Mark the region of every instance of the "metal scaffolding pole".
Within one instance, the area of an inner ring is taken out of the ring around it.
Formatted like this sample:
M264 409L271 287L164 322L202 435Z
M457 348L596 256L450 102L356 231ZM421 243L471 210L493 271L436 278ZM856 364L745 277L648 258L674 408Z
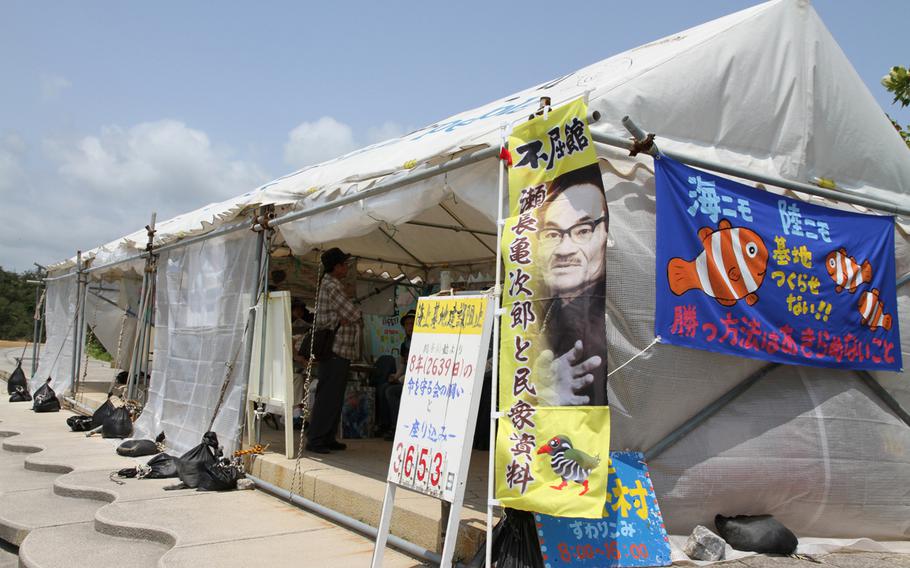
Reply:
M247 322L245 333L244 371L248 376L250 372L253 350L253 336L255 328L257 305L258 305L264 271L263 270L263 253L265 241L265 232L261 227L260 218L264 221L266 208L262 207L253 218L251 228L249 224L246 226L257 232L257 243L255 261L255 270L253 270L250 278L249 287L251 291ZM246 424L249 411L248 389L244 389L241 394L241 407L242 411L240 423L238 427L242 434L243 429ZM257 433L247 431L247 435L250 440L257 439Z
M657 457L717 412L727 404L744 392L759 380L781 365L780 363L770 363L757 371L716 400L701 410L645 452L645 459L649 461ZM860 369L857 373L872 391L903 421L910 427L910 416L897 400L887 392L869 372ZM910 281L910 275L906 275L897 280L898 289Z
M78 342L79 304L81 281L82 259L82 252L77 250L76 277L76 303L74 311L72 327L73 331L73 342L71 368L72 389L74 389L77 378L77 362L80 355L78 347Z
M684 164L752 181L833 200L863 206L871 209L904 216L910 215L910 208L886 201L843 191L827 189L813 185L763 174L702 159L680 152L657 149L653 142L653 135L646 135L628 116L623 118L623 124L635 138L632 140L618 136L592 131L592 137L597 142L636 152L646 153L652 156L663 155Z
M80 276L81 284L77 289L78 293L79 319L75 337L78 344L79 354L79 358L76 364L76 375L73 382L73 397L81 386L83 373L82 364L83 354L86 348L85 342L86 334L85 312L87 302L88 276L83 270ZM85 365L89 364L86 359Z
M41 336L43 329L43 315L41 303L42 303L42 290L43 284L41 279L33 282L36 286L36 294L35 311L33 317L33 331L32 360L30 377L34 378L37 369L38 361L38 346L41 340Z

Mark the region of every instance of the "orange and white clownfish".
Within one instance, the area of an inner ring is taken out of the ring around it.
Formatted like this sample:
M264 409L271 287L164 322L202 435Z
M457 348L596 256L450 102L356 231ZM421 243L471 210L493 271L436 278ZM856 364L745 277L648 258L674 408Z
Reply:
M674 294L681 295L689 290L698 289L725 306L734 306L738 300L743 299L751 306L759 300L756 291L762 284L766 271L768 259L768 251L761 237L750 229L734 227L724 218L715 230L705 226L698 231L698 237L702 242L704 250L692 261L676 258L671 259L667 266L669 286Z
M879 289L873 289L863 293L860 297L857 306L862 317L861 322L862 325L868 325L871 331L876 331L877 327L881 327L888 331L891 331L892 321L892 316L884 313L884 305L879 299Z
M854 257L849 257L846 250L843 248L833 251L826 256L826 267L829 274L836 285L835 290L838 294L846 288L850 293L854 293L858 286L864 283L870 283L872 279L872 267L869 261L865 260L861 265L857 263Z

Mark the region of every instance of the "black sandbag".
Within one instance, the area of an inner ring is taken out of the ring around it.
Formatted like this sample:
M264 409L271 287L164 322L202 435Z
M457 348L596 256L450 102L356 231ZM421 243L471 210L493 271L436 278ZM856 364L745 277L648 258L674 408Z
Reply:
M61 407L60 402L54 391L50 386L51 378L48 378L43 385L38 388L33 395L33 405L32 410L36 412L54 412L59 411Z
M70 416L66 421L67 424L73 432L84 432L92 429L92 417L75 415L76 416Z
M149 460L146 465L151 469L147 474L142 477L152 479L173 478L178 477L177 464L177 458L165 453L160 453Z
M239 466L231 463L229 459L223 458L210 465L205 465L200 468L198 490L203 491L226 491L236 489L238 480L245 476Z
M222 455L218 447L218 442L216 433L211 431L205 433L200 444L188 451L176 460L178 476L185 485L190 488L196 488L199 484L200 472L204 467L214 465Z
M160 452L155 441L144 439L139 440L125 440L116 450L117 454L128 457L140 457L154 455Z
M104 419L102 426L102 438L127 438L132 435L133 425L129 410L125 405L121 407L116 408L112 414Z
M25 387L17 386L16 389L10 396L9 402L13 403L16 402L26 402L32 400L31 396L28 391Z
M492 555L494 564L498 568L545 568L539 542L533 513L507 508L504 512L504 516L494 528L493 533Z
M140 457L154 455L164 451L165 432L161 432L157 437L155 441L149 440L126 440L116 450L119 455L130 457Z
M105 419L113 413L116 408L110 400L110 393L107 400L99 407L95 411L92 416L92 428L96 428L103 425Z
M794 533L770 515L740 515L733 517L726 517L718 514L715 518L715 525L720 536L734 549L759 553L789 555L795 553L798 544L798 540Z
M27 390L28 386L26 377L21 367L21 359L17 358L17 363L16 367L7 380L7 384L8 394L12 395L17 391L17 387L21 387Z

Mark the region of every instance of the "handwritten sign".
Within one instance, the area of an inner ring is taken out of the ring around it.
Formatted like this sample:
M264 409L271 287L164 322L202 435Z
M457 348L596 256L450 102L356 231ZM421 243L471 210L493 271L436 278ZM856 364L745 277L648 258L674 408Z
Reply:
M643 456L640 452L618 451L611 452L606 506L603 519L587 519L560 517L536 514L538 536L546 568L573 567L606 567L667 566L671 564L669 541Z
M492 302L488 296L422 297L418 302L389 471L387 480L403 487L452 502L458 486L463 485L467 462L464 452L470 452L492 328Z
M893 217L862 214L819 206L753 188L661 157L656 160L657 227L657 281L655 333L665 343L784 363L838 368L898 371L902 366L896 297Z

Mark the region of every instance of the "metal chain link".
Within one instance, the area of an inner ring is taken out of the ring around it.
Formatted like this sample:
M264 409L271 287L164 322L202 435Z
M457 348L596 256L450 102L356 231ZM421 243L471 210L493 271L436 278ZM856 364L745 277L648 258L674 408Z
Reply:
M290 495L295 494L298 482L300 461L302 458L305 437L303 427L307 422L310 413L309 402L309 394L312 377L313 351L319 315L321 286L323 275L323 266L320 261L317 271L316 299L314 307L314 312L313 323L310 334L309 356L307 360L306 376L304 384L303 395L303 407L301 415L302 421L294 471L290 486Z

